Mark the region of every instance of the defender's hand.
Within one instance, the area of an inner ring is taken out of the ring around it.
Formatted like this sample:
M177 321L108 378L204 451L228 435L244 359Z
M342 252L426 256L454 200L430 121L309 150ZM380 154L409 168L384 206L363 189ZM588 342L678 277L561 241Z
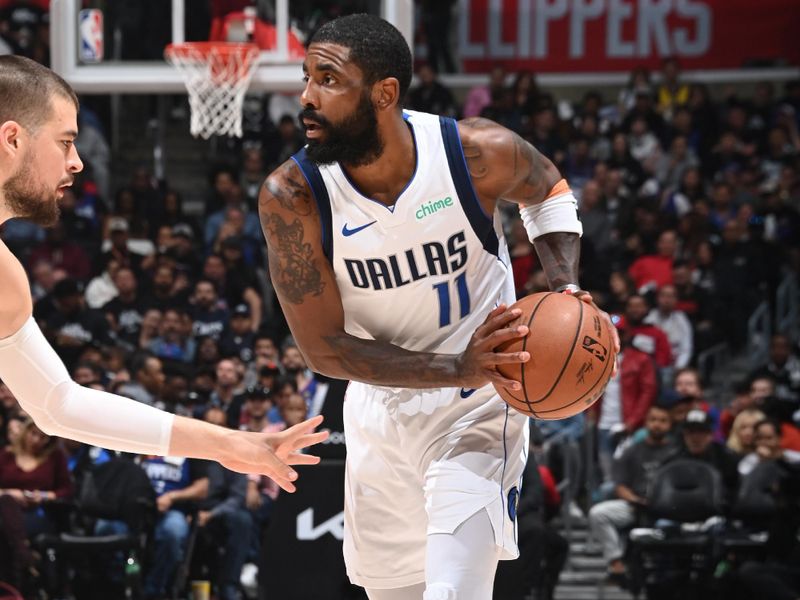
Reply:
M516 391L522 387L519 382L505 377L497 370L497 365L524 363L530 359L529 352L497 352L496 348L505 342L526 336L529 331L527 326L522 325L510 326L523 312L519 309L508 310L507 305L501 304L489 314L483 324L476 329L466 350L457 357L458 374L463 387L479 388L490 382Z
M236 472L261 474L271 478L284 490L291 493L296 489L292 482L297 479L297 473L288 465L310 465L319 463L319 457L300 453L302 449L321 442L328 438L329 432L314 432L324 418L320 415L277 433L255 433L238 431L233 432L224 449L225 456L219 459L220 463L227 468Z

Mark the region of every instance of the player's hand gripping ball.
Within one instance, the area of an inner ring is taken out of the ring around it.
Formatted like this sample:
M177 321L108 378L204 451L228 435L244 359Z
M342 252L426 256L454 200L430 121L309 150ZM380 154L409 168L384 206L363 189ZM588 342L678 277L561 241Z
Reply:
M501 364L496 367L503 376L519 381L522 387L518 391L496 386L498 393L513 408L530 416L541 419L559 419L572 416L589 408L602 394L613 372L616 358L614 334L608 321L593 305L574 296L555 292L545 292L531 295L521 299L508 309L520 308L523 315L507 326L527 325L530 331L527 336L501 344L495 352L511 352L526 351L530 353L530 360L520 364Z

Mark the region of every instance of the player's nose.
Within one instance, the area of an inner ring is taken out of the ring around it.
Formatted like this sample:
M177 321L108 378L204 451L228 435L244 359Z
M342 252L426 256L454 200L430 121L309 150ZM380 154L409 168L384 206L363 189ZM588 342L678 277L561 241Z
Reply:
M71 147L70 152L67 159L67 170L71 173L78 173L82 171L84 166L82 161L79 156L78 152L74 144Z
M314 83L310 78L306 83L306 84L300 96L300 101L303 107L306 108L319 109L319 99L313 87Z

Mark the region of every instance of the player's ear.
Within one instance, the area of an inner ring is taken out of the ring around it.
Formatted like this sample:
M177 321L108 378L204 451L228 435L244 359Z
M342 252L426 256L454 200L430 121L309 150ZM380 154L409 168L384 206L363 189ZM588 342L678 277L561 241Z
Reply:
M22 146L22 138L24 130L20 124L15 121L6 121L0 125L0 152L5 156L12 156L18 153Z
M393 77L388 77L377 82L373 87L373 103L377 110L383 111L397 106L401 102L399 81Z

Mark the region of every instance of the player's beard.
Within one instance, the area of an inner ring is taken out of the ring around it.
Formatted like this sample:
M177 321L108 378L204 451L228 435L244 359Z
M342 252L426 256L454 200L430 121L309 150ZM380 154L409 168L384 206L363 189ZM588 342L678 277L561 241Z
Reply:
M31 165L35 163L34 156L29 152L18 171L3 184L2 193L4 201L14 217L24 219L41 226L48 227L54 225L57 221L60 213L55 190L48 189L37 177Z
M356 109L340 123L334 124L311 109L304 109L300 114L301 124L304 118L317 122L324 131L324 139L308 139L306 151L309 158L319 164L328 164L336 162L355 167L369 164L381 156L385 145L379 134L376 111L371 101L369 93L364 92Z

